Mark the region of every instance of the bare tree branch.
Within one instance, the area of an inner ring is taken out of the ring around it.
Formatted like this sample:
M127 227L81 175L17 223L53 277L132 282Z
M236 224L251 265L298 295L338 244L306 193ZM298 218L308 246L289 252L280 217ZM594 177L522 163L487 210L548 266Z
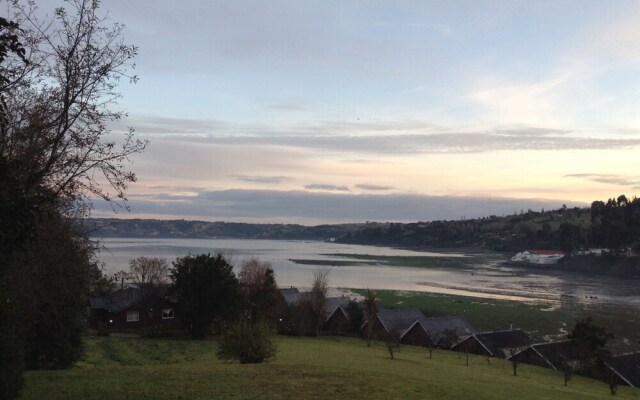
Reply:
M122 119L126 115L113 107L121 96L116 89L121 76L135 82L138 78L128 72L134 67L133 60L137 53L136 47L122 41L123 25L110 23L107 17L100 14L99 2L92 0L69 0L66 8L60 7L50 16L42 17L35 2L11 2L12 18L21 29L12 31L24 45L26 65L19 57L8 57L3 64L3 80L2 87L4 112L0 124L0 155L21 163L23 184L28 191L43 186L60 198L76 201L96 197L126 207L125 192L129 183L136 181L135 174L127 169L130 156L143 151L148 142L135 138L132 129L119 140L109 139L109 123Z

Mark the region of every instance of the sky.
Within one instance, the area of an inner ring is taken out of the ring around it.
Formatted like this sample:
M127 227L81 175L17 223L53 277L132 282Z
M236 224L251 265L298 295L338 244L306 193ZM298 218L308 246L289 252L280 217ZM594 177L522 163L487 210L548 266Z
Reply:
M129 114L127 119L111 126L115 137L133 126L140 137L150 140L147 150L131 160L139 180L127 190L131 212L120 211L116 216L310 224L373 221L420 221L510 214L521 210L578 206L620 195L635 196L640 190L640 4L636 1L357 1L322 1L104 0L101 4L112 20L126 24L125 40L140 47L135 70L140 79L137 84L120 83L122 98L118 106ZM109 205L96 201L95 216L114 216ZM40 9L53 8L57 0L41 0Z

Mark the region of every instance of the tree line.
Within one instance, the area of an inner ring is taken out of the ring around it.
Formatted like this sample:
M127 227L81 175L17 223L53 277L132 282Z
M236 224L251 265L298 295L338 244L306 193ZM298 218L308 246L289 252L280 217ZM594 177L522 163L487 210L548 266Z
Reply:
M142 336L174 334L154 325L150 316L154 298L175 298L176 313L184 333L196 340L201 340L211 335L220 335L218 356L224 359L234 359L244 363L255 363L265 361L275 356L276 347L271 334L277 331L286 334L319 334L326 320L326 306L328 287L328 269L319 269L313 272L310 295L292 305L285 304L277 285L273 269L270 263L261 261L257 258L250 258L243 261L236 277L229 257L221 253L213 254L190 255L176 259L169 268L166 259L141 257L131 260L128 272L120 272L108 277L103 277L100 287L103 296L115 293L118 283L130 282L141 291L144 309L141 314Z
M621 253L627 248L640 249L640 199L635 198L629 199L623 194L615 198L611 198L606 201L594 201L589 208L568 208L564 206L558 209L537 211L529 210L507 216L494 216L472 219L450 220L407 223L370 224L355 232L347 233L338 240L344 243L350 243L423 248L482 248L502 252L516 252L528 249L554 249L570 253L595 247L608 249L614 253Z

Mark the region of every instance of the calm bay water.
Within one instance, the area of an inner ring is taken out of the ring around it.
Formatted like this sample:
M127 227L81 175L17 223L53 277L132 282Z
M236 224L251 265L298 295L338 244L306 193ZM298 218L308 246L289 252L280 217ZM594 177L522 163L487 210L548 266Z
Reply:
M470 267L438 268L429 262L430 257L473 257L472 255L431 253L389 248L307 241L244 240L232 239L118 239L100 239L104 248L99 254L99 259L104 262L109 273L125 269L131 259L141 256L167 258L170 262L184 255L223 252L232 256L233 265L239 266L242 260L249 257L257 257L272 264L280 287L295 286L303 288L309 286L313 272L319 266L294 263L289 259L355 261L339 254L360 254L373 256L371 260L363 260L363 265L330 266L330 283L331 287L406 290L432 292L491 298L499 298L525 301L558 302L568 300L589 303L619 304L640 309L640 281L601 277L592 277L556 272L551 268L512 268L495 261L488 262L481 257ZM424 267L406 267L376 262L374 256L415 256L424 257Z

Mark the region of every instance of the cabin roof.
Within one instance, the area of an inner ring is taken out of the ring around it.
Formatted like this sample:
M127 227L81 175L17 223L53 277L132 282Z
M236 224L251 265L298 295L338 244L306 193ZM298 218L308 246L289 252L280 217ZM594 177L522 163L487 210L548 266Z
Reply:
M347 312L346 309L346 308L342 306L339 306L332 311L332 312L327 315L327 321L331 319L336 313L341 312L348 320L349 316Z
M382 309L376 314L388 333L395 330L405 331L413 325L417 320L425 317L421 310L417 309Z
M346 316L346 307L349 303L351 299L347 296L342 296L340 297L331 297L325 299L325 311L327 316L332 315L339 307L343 308Z
M426 331L436 345L449 347L455 343L450 343L450 340L447 336L447 331L454 331L461 336L469 335L475 332L475 329L467 319L461 316L446 316L444 317L439 317L421 318L415 321L413 325L409 329L418 324Z
M514 357L518 357L518 355L527 352L534 352L540 357L552 368L556 370L563 370L563 364L573 362L577 360L576 349L574 343L570 340L565 340L563 341L536 343L531 345L514 356Z
M284 299L288 306L292 306L298 303L298 302L300 298L300 293L298 289L293 287L289 288L279 289Z
M624 354L613 357L610 361L606 363L608 367L629 385L636 388L640 388L640 351L635 353Z
M89 299L89 304L92 309L103 309L109 312L117 313L141 301L143 297L142 292L139 288L131 287L127 287L110 294L112 295L97 297L93 297Z
M515 329L513 330L493 331L489 332L475 333L457 344L454 347L459 345L468 340L475 340L487 350L491 356L498 356L505 357L510 356L504 350L517 349L529 346L532 340L525 332L519 329Z

